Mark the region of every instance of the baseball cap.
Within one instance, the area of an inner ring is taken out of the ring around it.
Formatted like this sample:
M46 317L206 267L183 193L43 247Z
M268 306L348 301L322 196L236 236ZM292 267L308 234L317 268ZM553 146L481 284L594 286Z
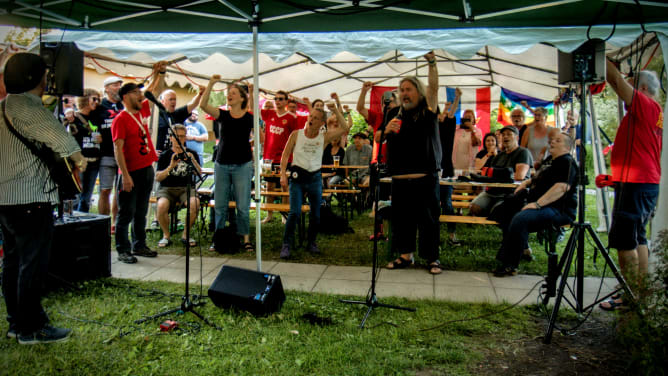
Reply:
M105 79L103 83L103 86L105 86L119 82L123 82L122 78L121 78L117 76L113 76Z
M138 84L131 82L123 85L119 91L119 95L122 99L125 94L138 88L143 88L143 84Z
M519 135L519 131L518 130L515 126L511 125L507 125L509 126L505 126L499 131L503 132L507 130L508 130L516 134L517 135Z
M26 92L36 88L41 81L46 70L46 64L42 57L38 55L30 53L17 53L10 57L5 66L4 75L4 82L7 92L11 94L18 94Z

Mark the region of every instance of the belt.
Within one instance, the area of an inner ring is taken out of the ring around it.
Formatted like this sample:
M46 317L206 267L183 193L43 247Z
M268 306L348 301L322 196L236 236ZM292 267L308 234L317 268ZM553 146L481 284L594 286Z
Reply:
M89 162L96 162L100 159L98 158L93 158L85 157L86 161Z

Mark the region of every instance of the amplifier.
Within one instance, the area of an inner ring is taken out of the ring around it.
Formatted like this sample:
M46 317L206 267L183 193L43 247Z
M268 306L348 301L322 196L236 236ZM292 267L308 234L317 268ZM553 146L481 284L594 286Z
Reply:
M265 315L280 310L285 298L280 276L266 273L229 266L223 266L212 285L208 291L208 295L215 305L222 308L229 308L233 306L251 313L255 315Z
M49 265L49 276L47 280L74 282L111 276L111 249L110 216L75 212L75 215L65 216L55 221Z

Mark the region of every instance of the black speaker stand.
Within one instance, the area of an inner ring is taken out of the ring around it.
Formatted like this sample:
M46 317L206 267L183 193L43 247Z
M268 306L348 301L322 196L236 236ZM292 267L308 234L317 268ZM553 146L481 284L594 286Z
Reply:
M380 307L385 308L396 309L415 312L415 308L404 307L380 303L375 292L378 266L378 241L380 229L380 223L378 206L379 196L379 184L380 184L378 164L371 164L370 168L371 176L371 184L373 193L374 213L374 228L373 232L374 236L373 257L371 285L369 293L365 301L361 301L340 299L339 301L346 304L353 304L366 305L368 308L358 328L363 329L369 316L374 309Z

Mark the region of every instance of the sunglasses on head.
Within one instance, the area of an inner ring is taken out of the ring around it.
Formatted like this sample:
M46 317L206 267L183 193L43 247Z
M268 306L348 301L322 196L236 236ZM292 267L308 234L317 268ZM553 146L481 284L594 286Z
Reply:
M288 99L284 97L283 97L276 97L275 99L278 101L283 101Z

